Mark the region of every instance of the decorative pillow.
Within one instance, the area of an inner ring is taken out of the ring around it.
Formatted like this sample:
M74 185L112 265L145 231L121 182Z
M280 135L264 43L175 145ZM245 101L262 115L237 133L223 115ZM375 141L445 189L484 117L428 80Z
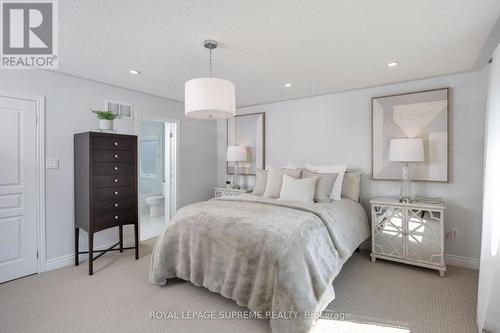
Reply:
M360 193L360 189L361 173L359 172L346 172L344 176L341 195L344 197L348 198L355 201L359 201Z
M318 177L314 198L314 201L321 203L330 202L330 196L333 186L338 175L337 173L315 173L306 169L302 171L302 178Z
M346 165L312 165L306 164L305 168L316 173L337 173L338 175L332 188L332 191L330 195L330 199L337 200L341 200L341 196L342 184L346 168Z
M300 178L302 169L292 169L274 168L267 171L267 181L264 193L262 197L275 198L279 197L283 181L283 175L288 175L294 178Z
M266 187L267 178L267 174L266 170L258 169L256 171L256 178L254 187L252 193L256 195L263 195Z
M297 202L306 203L314 203L313 198L314 198L316 183L319 177L314 177L299 179L283 174L283 182L280 194L279 200L293 201Z

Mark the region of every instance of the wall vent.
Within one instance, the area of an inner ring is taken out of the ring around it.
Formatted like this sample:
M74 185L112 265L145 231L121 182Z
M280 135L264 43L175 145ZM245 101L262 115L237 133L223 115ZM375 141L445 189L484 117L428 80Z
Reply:
M105 101L105 109L116 113L122 118L127 119L131 119L133 115L133 111L132 104L128 104L114 101L106 100Z

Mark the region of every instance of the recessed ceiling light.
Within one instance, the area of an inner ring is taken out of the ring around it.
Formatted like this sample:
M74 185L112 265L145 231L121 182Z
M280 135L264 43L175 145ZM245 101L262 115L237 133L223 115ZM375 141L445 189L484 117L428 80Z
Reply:
M137 75L141 73L140 71L136 70L129 70L129 73L133 75Z
M288 87L286 88L291 87L292 87L292 83L286 83L285 82L284 87Z
M388 63L387 66L390 67L395 67L399 65L400 64L396 61L395 61Z

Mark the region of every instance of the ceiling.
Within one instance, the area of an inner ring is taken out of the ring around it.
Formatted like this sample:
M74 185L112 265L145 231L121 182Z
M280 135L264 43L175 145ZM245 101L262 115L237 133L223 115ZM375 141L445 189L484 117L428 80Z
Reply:
M60 37L59 50L60 72L107 83L180 101L184 100L184 82L191 78L208 76L208 52L202 45L203 39L216 39L222 44L214 52L214 76L235 81L237 105L243 106L316 95L434 76L470 70L474 65L500 13L500 0L376 0L286 0L147 0L66 0L59 2L59 25ZM399 61L399 66L392 68L387 67L388 62ZM129 68L141 71L140 75L129 75ZM287 81L294 85L289 88L284 87Z

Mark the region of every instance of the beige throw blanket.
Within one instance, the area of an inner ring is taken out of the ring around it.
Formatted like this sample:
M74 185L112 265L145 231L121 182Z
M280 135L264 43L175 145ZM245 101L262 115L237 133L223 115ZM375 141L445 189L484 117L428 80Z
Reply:
M366 213L360 204L348 199L322 204L304 204L268 199L252 195L241 195L236 197L212 200L193 204L180 209L157 242L152 254L150 273L150 283L164 285L168 278L178 277L223 295L252 310L270 317L272 330L276 333L308 332L316 318L334 298L332 282L344 263L360 243L370 237Z

